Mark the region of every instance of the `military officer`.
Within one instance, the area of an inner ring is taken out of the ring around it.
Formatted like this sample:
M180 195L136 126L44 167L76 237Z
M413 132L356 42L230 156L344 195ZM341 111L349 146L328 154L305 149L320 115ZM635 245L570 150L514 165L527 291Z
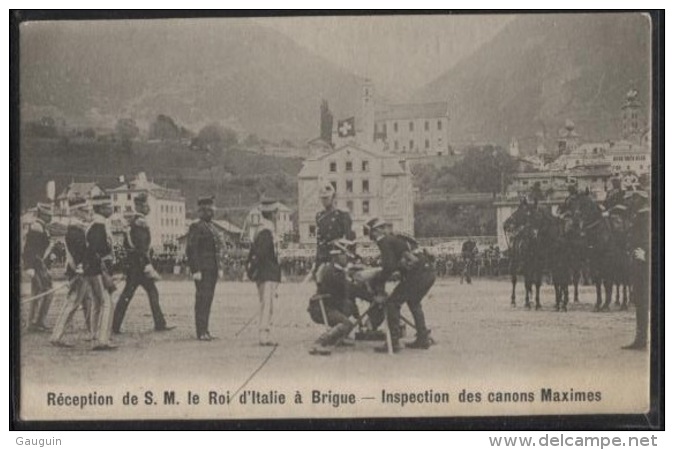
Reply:
M46 225L52 221L52 204L38 203L37 208L37 218L31 225L26 235L23 256L23 264L27 274L31 279L31 295L36 296L44 293L52 289L52 279L45 262L51 250L50 235ZM28 330L32 331L45 332L49 330L45 323L52 299L52 294L48 294L31 301Z
M560 209L561 209L560 213L570 211L574 211L576 206L579 195L577 184L575 179L571 179L567 184L567 188L568 194L564 201L564 202Z
M636 307L636 332L634 342L621 348L631 350L641 350L647 347L650 298L650 211L647 194L643 191L629 191L626 196L630 203L630 209L633 215L632 224L628 236L628 240L632 258L632 274L633 289L632 300Z
M115 309L113 323L113 332L117 334L121 332L121 327L126 311L137 288L141 285L147 294L154 322L155 331L167 331L175 327L168 327L160 306L158 292L155 283L159 276L151 263L149 252L151 244L151 233L145 217L150 211L146 193L140 193L134 199L135 213L130 217L127 231L124 238L124 247L127 255L126 268L126 284L119 298Z
M94 212L93 221L86 231L86 248L83 265L83 272L92 296L91 321L91 329L94 336L94 343L93 350L98 351L112 350L116 348L111 342L112 315L113 311L111 295L115 288L112 278L112 267L114 260L112 238L109 229L108 220L112 213L111 196L104 194L91 198Z
M352 229L352 221L348 212L340 210L335 207L335 189L329 182L320 188L319 194L324 210L317 213L316 217L317 239L317 250L314 271L314 276L320 265L330 261L330 252L332 249L332 242L342 238L352 240L356 237Z
M209 330L209 318L218 276L220 244L220 239L212 223L214 212L214 197L210 196L198 199L198 212L199 220L191 224L188 232L186 253L191 273L196 286L195 307L196 338L201 341L210 341L214 339Z
M612 187L606 194L606 198L604 202L604 207L607 211L611 210L614 206L623 204L624 193L621 182L619 178L616 177L611 179Z
M68 200L71 219L66 230L65 242L66 248L66 275L70 284L67 296L56 322L50 341L54 346L65 347L72 346L62 341L65 329L72 319L78 308L82 307L88 328L90 332L90 311L91 301L88 286L84 279L84 261L86 250L86 230L91 219L91 209L86 199L79 197Z
M412 314L417 332L416 340L405 345L409 348L422 349L427 349L431 346L430 332L426 326L425 317L421 303L435 282L435 272L429 258L419 250L418 245L412 238L393 233L390 224L380 219L376 218L367 222L370 238L376 242L381 254L382 271L379 276L379 281L384 282L390 279L395 272L400 272L401 280L392 292L386 301L386 312L394 353L400 350L399 340L401 336L400 319L400 310L403 303L407 303ZM388 352L387 346L375 348L376 352Z

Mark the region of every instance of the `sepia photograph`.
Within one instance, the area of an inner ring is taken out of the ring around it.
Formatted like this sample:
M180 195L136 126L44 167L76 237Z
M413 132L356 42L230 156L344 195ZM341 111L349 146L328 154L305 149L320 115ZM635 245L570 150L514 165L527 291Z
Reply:
M14 401L20 422L67 421L546 417L640 416L644 427L663 393L653 392L663 300L652 294L656 236L651 232L659 199L654 178L660 170L659 110L654 107L654 24L652 15L638 12L511 12L436 14L309 15L192 17L29 18L18 25L17 167L17 233L11 236L20 252L12 329L18 376Z

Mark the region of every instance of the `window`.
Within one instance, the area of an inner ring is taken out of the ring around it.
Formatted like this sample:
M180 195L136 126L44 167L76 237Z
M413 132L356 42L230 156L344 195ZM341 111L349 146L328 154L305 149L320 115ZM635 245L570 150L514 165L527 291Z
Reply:
M113 200L116 201L118 200L118 198L117 194L113 194Z
M354 205L352 200L348 200L347 199L346 206L349 212L353 212L353 209Z
M346 180L346 192L348 193L352 193L353 191L353 181L351 180Z
M409 123L409 130L410 132L414 131L414 124L411 120Z
M394 132L398 133L396 132L398 132L398 123L396 122L394 122Z
M362 180L362 192L365 193L369 193L369 180L365 179L366 180Z
M114 208L114 212L116 213L120 213L121 209L120 206L115 206Z
M363 200L362 205L362 210L363 214L369 214L370 210L370 204L368 200Z
M309 225L309 237L314 238L316 237L316 226L314 225Z
M125 212L132 212L132 207L130 205L126 205L125 210Z
M530 183L526 180L523 180L522 183L523 185L527 185Z
M382 126L382 131L385 136L387 133L387 127L386 123L383 123Z
M352 172L353 170L353 165L352 161L347 161L345 166L345 170L348 172Z
M363 161L362 162L362 171L365 172L369 171L369 161L365 160Z
M414 148L414 141L412 140L410 140L409 145L410 150L413 150Z
M428 139L426 139L425 142L425 149L429 149L430 145L430 143Z
M331 161L329 165L329 168L330 172L337 172L337 163L333 161Z
M399 148L399 144L397 140L395 141L394 142L394 150L396 150L396 152Z
M429 131L430 125L429 126L429 121L425 121L425 131Z
M337 193L337 182L335 181L331 181L330 183L333 187L335 193Z
M127 200L131 200L132 198L132 196L129 192L127 195Z
M440 120L438 120L437 124L437 128L438 130L442 130L442 121Z

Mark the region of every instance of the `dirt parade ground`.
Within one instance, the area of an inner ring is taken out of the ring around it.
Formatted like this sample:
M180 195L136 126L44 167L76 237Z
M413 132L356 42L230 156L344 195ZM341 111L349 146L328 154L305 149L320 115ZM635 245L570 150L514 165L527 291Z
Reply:
M524 310L522 287L518 285L518 308L510 307L510 281L477 279L472 285L460 284L458 279L438 280L423 304L435 344L427 351L407 349L396 355L377 354L372 349L382 342L355 341L355 346L338 348L331 356L312 356L307 352L324 327L311 322L306 309L314 288L312 284L283 283L274 306L274 334L278 347L258 346L256 319L244 326L256 313L259 304L253 283L219 282L210 320L210 332L219 339L208 343L194 339L194 284L188 281L162 281L157 284L168 323L177 327L169 332L155 333L146 296L140 289L128 309L122 335L115 336L116 351L92 352L84 330L83 316L79 311L66 337L74 348L55 348L48 343L49 334L21 332L21 412L23 419L324 417L497 415L623 412L637 413L648 409L649 352L620 350L634 338L635 310L594 313L594 287L581 287L581 303L570 303L568 313L555 312L552 286L542 287L542 311ZM47 323L52 326L66 293L62 290L56 294ZM415 332L408 326L406 340L412 340ZM411 317L405 305L402 314ZM96 398L111 399L97 403Z

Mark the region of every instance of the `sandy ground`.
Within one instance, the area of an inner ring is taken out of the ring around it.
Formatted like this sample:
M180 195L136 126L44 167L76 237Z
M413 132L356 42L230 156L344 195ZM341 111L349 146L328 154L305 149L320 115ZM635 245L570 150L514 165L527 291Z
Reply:
M373 353L374 342L357 342L353 348L340 348L330 357L310 356L307 349L324 328L311 322L306 311L312 285L281 284L274 307L275 337L279 344L268 361L243 389L285 395L290 399L299 391L305 401L299 404L249 406L233 399L228 406L203 404L211 391L234 394L273 350L258 346L256 321L235 336L258 309L258 301L253 283L219 283L211 315L211 333L219 338L211 343L194 340L193 283L186 281L163 281L158 284L162 307L169 324L178 328L166 333L155 333L145 293L139 289L128 311L121 336L114 337L119 348L112 352L91 352L85 339L83 318L79 312L66 338L76 347L68 349L50 347L47 334L21 334L22 416L28 419L97 418L298 417L432 415L458 415L556 413L641 412L648 408L648 352L621 351L620 346L631 342L634 332L634 310L593 313L593 288L582 287L580 303L570 305L569 313L555 313L552 287L542 288L542 311L510 307L510 286L507 281L479 279L472 285L459 284L458 279L439 280L423 303L436 345L427 351L405 350L394 356ZM114 395L114 406L78 408L47 405L48 392L81 395L92 392ZM389 404L381 401L382 392L449 392L450 404ZM541 389L601 392L601 401L548 403L538 401ZM311 402L312 389L327 393L354 393L357 403L340 406ZM533 392L537 401L488 402L486 398L490 392ZM142 396L148 390L153 392L158 405L122 406L121 398L127 391ZM65 294L57 293L48 322L52 326ZM179 405L164 405L161 396L165 390L175 391ZM481 392L481 402L461 402L460 392ZM200 405L186 405L190 392L200 396ZM410 318L406 306L402 312Z

